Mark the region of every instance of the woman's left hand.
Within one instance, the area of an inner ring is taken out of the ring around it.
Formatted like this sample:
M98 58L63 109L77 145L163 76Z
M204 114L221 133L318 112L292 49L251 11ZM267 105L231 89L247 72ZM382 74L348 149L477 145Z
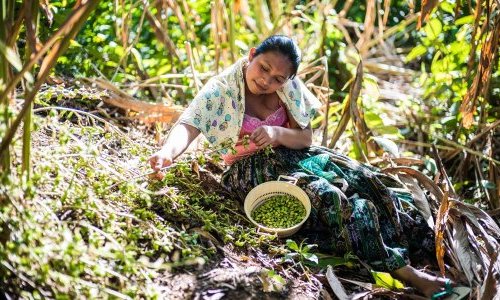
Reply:
M254 130L250 136L250 140L253 141L258 148L264 148L269 145L276 146L277 144L277 139L278 133L275 127L273 126L268 126L264 125L259 127Z

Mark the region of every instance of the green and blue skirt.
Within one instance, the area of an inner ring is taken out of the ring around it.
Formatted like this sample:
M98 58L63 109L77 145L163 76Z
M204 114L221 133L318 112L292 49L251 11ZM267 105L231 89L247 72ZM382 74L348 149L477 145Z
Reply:
M281 147L275 148L272 153L259 152L235 162L223 175L222 183L229 192L242 201L251 189L262 183L277 179L279 175L291 176L297 179L297 184L309 195L312 205L310 216L295 238L307 238L307 244L317 244L320 252L341 255L350 252L371 266L374 270L391 272L408 264L411 258L434 257L435 250L434 235L422 216L414 206L409 203L408 195L401 195L391 189L391 179L374 169L324 147L314 147L298 150Z

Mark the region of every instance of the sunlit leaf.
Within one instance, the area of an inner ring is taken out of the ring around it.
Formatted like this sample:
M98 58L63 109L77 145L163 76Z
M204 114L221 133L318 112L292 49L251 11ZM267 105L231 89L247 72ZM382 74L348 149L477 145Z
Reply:
M17 71L21 71L21 70L23 66L20 58L15 51L8 47L1 41L0 42L0 53L6 57L6 58L16 70ZM33 83L34 79L31 73L27 72L23 74L23 76L27 82Z
M457 117L455 116L447 116L449 117L444 117L441 119L441 123L445 125L452 125L457 123Z
M481 180L481 185L486 189L496 189L496 185L492 182L488 180Z
M363 81L364 94L367 95L371 96L374 100L377 100L380 96L380 91L377 82L376 78L365 76L364 80Z
M137 49L132 47L131 52L137 63L138 68L142 71L144 71L144 67L141 55Z
M438 19L432 19L431 21L427 23L428 24L424 27L424 31L426 32L427 37L431 40L435 40L439 35L442 31L442 24L440 20Z
M373 128L373 131L377 132L380 135L395 137L402 137L402 136L398 127L394 126L378 126Z
M441 7L439 8L446 12L452 15L454 15L455 14L454 9L455 5L451 3L446 1L442 1L439 6Z
M297 251L299 250L299 248L297 244L294 240L288 239L286 242L287 247L292 250Z
M455 21L455 25L459 26L465 24L473 24L474 20L474 16L473 15L469 15L460 18Z
M309 261L314 262L312 263L318 264L318 259L317 255L310 253L302 253L303 257Z
M402 289L405 287L403 283L398 280L393 278L389 273L383 272L377 272L372 270L371 272L372 276L374 279L376 284L391 290L398 289Z
M428 170L432 173L430 174L436 174L437 170L437 168L435 160L432 158L425 158L424 160L424 164L427 170Z
M317 255L318 259L317 265L320 267L325 267L329 265L335 267L335 266L344 265L348 267L353 267L355 264L354 260L344 257L339 257L328 255L323 255L319 254Z
M413 60L418 57L422 56L422 55L426 54L428 48L423 45L418 45L412 49L405 59L407 63Z
M79 43L77 43L79 42L73 39L70 41L70 48L73 47L77 47L81 48L83 46Z
M0 51L11 64L18 72L22 69L22 63L20 58L15 51L8 47L1 41L0 42Z
M246 43L238 39L235 40L235 45L243 51L248 51L249 47Z
M366 111L364 116L368 127L371 128L377 127L383 125L383 121L379 114L376 113L372 111Z
M399 150L396 144L392 141L388 139L381 137L372 137L369 139L372 139L385 151L389 153L395 157L399 157Z

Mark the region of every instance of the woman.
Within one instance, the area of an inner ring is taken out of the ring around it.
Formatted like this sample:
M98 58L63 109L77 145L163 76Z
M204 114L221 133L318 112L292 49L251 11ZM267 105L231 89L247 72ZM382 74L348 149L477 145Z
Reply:
M231 167L224 173L222 183L228 190L236 195L245 195L256 185L276 178L280 175L289 175L298 179L297 184L305 190L311 199L313 208L309 219L300 234L309 237L308 242L318 242L322 251L334 251L339 255L350 250L376 270L390 272L396 277L412 285L429 297L443 289L447 280L418 271L409 265L408 251L432 255L434 250L433 233L419 214L413 210L404 211L400 199L380 181L373 172L366 167L348 158L321 147L311 147L312 135L310 121L320 103L295 76L300 62L300 50L290 38L283 36L271 36L256 48L251 49L247 58L242 59L219 75L209 80L172 129L162 149L153 155L149 161L152 168L157 171L171 164L201 132L215 148L221 147L224 159ZM224 148L228 145L235 145L236 153L230 153ZM258 151L270 145L275 148L273 152ZM249 136L249 144L245 145L245 136Z

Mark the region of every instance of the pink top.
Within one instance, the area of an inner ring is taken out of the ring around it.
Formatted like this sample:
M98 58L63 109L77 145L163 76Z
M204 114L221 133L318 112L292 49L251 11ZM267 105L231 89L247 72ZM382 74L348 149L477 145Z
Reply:
M247 147L242 144L244 136L249 135L256 129L261 126L265 125L270 126L279 126L286 127L288 121L288 117L285 109L281 106L277 110L270 115L264 120L245 114L243 119L242 126L237 144L235 146L236 154L230 154L221 155L226 164L231 165L236 161L242 158L252 154L259 150L255 144L251 141L248 141Z

